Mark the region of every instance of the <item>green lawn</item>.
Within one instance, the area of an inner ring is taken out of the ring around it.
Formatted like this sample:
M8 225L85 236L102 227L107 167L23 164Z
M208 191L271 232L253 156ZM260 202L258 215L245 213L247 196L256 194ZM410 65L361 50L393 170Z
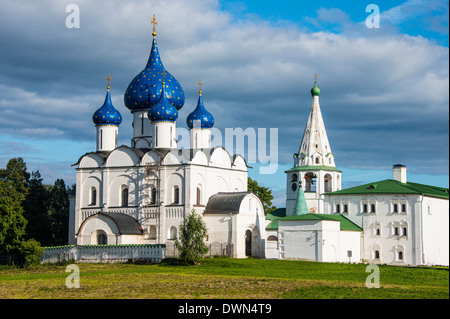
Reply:
M78 264L80 271L80 288L68 289L65 284L67 276L66 265L43 265L32 268L16 268L4 267L0 268L0 298L170 298L185 299L198 298L231 299L235 298L272 299L370 298L396 299L401 298L432 298L449 299L449 276L448 267L434 268L423 268L379 266L380 288L367 288L365 284L368 275L365 264L337 264L300 261L251 259L210 258L202 260L202 265L192 266L178 266L165 263L154 265L120 264Z

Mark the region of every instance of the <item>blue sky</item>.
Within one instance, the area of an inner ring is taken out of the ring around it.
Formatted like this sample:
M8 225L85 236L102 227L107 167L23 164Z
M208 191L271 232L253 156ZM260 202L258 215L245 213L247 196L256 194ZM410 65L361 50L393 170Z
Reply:
M288 1L281 4L275 1L263 0L229 1L223 0L221 2L223 9L243 18L253 15L258 18L276 23L293 23L301 27L305 27L313 31L320 31L343 32L342 23L346 21L363 22L369 14L365 10L367 5L376 4L380 11L381 27L385 23L395 26L402 33L414 36L421 36L433 40L442 45L448 46L448 1L385 1L360 1L356 0L344 1L329 0L313 1ZM320 24L314 22L320 15L328 21L321 20ZM384 17L384 13L394 8L388 17ZM328 10L330 14L324 14Z
M448 187L449 86L448 1L288 1L278 2L262 0L237 1L209 0L99 1L3 0L0 4L0 164L3 168L11 157L24 157L30 172L39 169L48 184L61 177L69 184L75 181L74 163L85 153L95 150L95 129L91 116L104 100L107 73L112 77L111 88L112 102L124 117L119 132L119 144L129 145L132 136L130 112L124 107L123 94L129 82L145 66L151 46L151 16L156 13L158 21L158 43L163 64L182 85L187 99L179 115L178 127L186 128L185 117L196 107L198 78L202 77L205 107L215 116L216 128L278 128L278 171L271 175L259 175L259 163L250 163L249 176L272 189L278 206L282 206L285 194L285 170L292 166L292 154L297 152L311 104L310 89L316 72L321 90L320 104L337 167L343 171L343 188L392 177L392 164L407 164L409 181ZM65 27L66 5L76 3L80 9L80 29L69 29ZM364 23L367 16L366 6L371 3L378 5L380 12L380 28L368 29Z

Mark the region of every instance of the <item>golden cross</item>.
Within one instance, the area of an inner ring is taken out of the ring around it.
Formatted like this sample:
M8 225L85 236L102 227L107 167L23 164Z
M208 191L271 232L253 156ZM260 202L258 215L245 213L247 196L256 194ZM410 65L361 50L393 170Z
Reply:
M110 79L109 73L106 78L107 82L107 88L109 91L110 87L110 83L111 77Z
M163 85L165 82L165 77L167 74L164 69L162 73L163 77Z
M197 83L199 86L199 93L201 96L202 93L202 89L201 91L203 84L201 80L201 78L200 78L198 83Z
M155 36L156 36L156 26L158 23L155 17L155 15L153 15L153 17L151 21L150 21L153 25L153 31L152 35Z
M317 83L317 77L318 77L316 72L314 76L315 78L315 83Z

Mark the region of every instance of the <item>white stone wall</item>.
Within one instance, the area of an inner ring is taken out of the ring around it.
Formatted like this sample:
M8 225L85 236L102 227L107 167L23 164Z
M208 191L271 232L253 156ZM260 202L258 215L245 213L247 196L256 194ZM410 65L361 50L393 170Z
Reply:
M88 243L87 237L75 239L75 234L85 219L99 212L110 212L123 213L134 217L143 227L145 233L143 237L144 242L153 243L164 243L168 240L173 240L173 233L178 234L179 225L187 212L195 209L202 213L208 201L209 197L219 192L247 191L247 166L242 156L231 157L229 153L221 147L202 150L172 150L163 158L156 152L152 150L143 155L141 160L133 150L127 147L120 147L108 154L105 165L98 154L93 153L83 156L76 171L77 191L71 215L71 223L73 230L69 239L71 244ZM128 206L122 208L122 192L124 188L128 188ZM151 191L153 187L157 190L157 200L151 207ZM157 230L157 238L149 238L150 226L155 226ZM197 188L200 188L200 205L197 205ZM178 204L175 201L175 186L179 192ZM92 188L96 189L96 200L92 200ZM127 242L141 242L141 240L130 238Z
M125 262L131 259L134 260L147 260L153 263L158 263L165 258L165 245L89 245L87 246L72 246L46 247L42 259L42 263L53 263L70 261L94 263L107 262Z
M98 125L96 126L97 136L96 147L97 151L110 151L116 148L117 146L118 125Z
M428 197L424 197L422 201L422 216L423 232L422 236L423 246L423 263L427 265L442 265L449 266L449 201L441 199Z
M425 196L422 201L422 195L374 194L372 195L341 195L325 196L325 213L331 214L336 212L336 204L348 205L348 213L343 214L365 230L364 231L362 259L372 263L381 263L405 265L417 265L448 264L448 240L449 236L448 219L448 200ZM370 205L375 205L375 213L363 213L363 204L367 204L370 211ZM406 207L406 212L400 211L403 203ZM398 212L394 212L394 204L397 204ZM428 215L428 211L433 212Z
M360 254L361 248L361 232L353 231L340 231L340 221L318 220L279 220L278 235L278 241L280 256L283 259L296 259L325 262L360 262L361 258ZM348 251L352 251L352 256L349 260Z
M203 215L203 218L208 228L208 242L233 242L233 257L240 258L247 258L245 248L245 239L246 231L249 230L252 232L252 257L265 258L265 244L267 236L265 229L266 224L263 207L262 203L257 196L253 194L249 194L242 200L239 213L230 215L229 213L222 214L212 213Z

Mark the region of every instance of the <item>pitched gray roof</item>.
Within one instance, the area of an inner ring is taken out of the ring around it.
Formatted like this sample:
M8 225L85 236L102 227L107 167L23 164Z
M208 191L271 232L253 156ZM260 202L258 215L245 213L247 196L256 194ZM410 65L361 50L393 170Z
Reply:
M241 203L245 196L253 192L247 191L245 192L232 192L228 193L222 192L214 195L210 197L206 206L205 211L206 214L211 213L231 213L238 214Z

